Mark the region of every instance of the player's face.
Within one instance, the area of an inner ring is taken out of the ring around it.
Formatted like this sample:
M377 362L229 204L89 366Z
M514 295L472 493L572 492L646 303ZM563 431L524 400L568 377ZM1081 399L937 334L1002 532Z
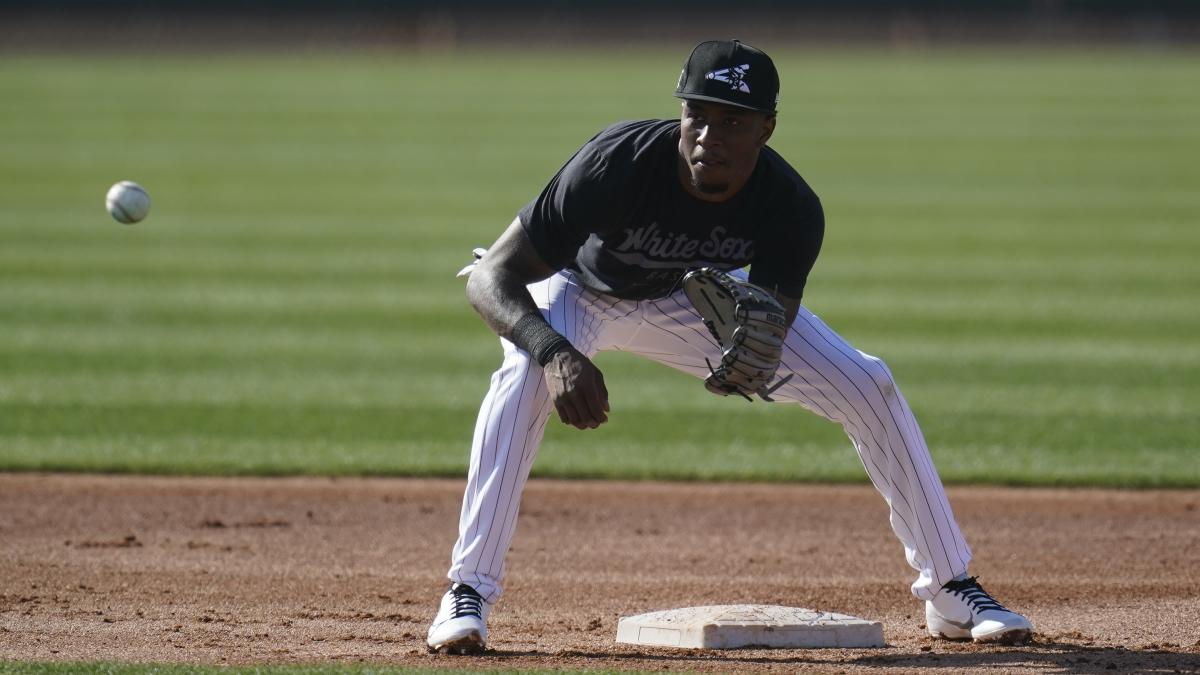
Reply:
M767 143L775 126L775 116L734 106L687 99L683 104L679 148L681 176L690 193L705 201L722 201L736 194L753 173L761 148Z

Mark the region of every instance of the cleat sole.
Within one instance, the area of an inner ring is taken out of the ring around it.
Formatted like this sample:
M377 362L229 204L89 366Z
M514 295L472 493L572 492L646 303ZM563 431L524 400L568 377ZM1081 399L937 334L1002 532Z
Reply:
M1003 631L995 634L980 638L976 638L974 642L986 644L1015 645L1027 644L1032 639L1032 631L1023 628L1013 630Z
M950 635L940 632L931 632L930 634L932 638L956 641L968 641L972 640L971 636L968 634L964 636L960 635Z
M486 650L486 646L478 632L472 632L471 634L442 644L429 646L429 652L446 655L470 655L481 654Z

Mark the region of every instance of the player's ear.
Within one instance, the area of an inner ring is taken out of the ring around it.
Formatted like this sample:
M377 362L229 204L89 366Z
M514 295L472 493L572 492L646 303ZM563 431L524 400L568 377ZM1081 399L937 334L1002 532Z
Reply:
M772 113L766 113L761 135L758 142L759 147L765 146L769 139L772 135L776 124L776 114Z

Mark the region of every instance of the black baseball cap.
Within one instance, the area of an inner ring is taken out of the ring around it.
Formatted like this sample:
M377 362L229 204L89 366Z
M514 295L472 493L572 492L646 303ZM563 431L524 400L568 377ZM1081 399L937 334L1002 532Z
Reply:
M696 46L685 63L674 95L679 98L716 102L774 114L778 102L779 88L779 75L771 59L763 51L736 40L706 41Z

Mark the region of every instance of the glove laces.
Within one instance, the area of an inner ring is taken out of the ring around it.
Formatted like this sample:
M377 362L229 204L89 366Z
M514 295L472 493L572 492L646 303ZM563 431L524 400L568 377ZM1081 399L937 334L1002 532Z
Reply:
M777 380L774 385L764 386L755 392L762 399L767 402L775 402L771 395L792 379L794 373L791 373L786 376ZM747 393L736 386L728 385L723 388L726 394L736 394L741 396L751 403L754 399ZM706 356L705 361L710 373L709 377L713 379L721 379L717 369L715 369L710 360Z
M952 580L946 583L943 588L954 595L962 597L972 608L976 613L988 610L1010 611L989 595L976 580L977 578L972 576L959 580Z

